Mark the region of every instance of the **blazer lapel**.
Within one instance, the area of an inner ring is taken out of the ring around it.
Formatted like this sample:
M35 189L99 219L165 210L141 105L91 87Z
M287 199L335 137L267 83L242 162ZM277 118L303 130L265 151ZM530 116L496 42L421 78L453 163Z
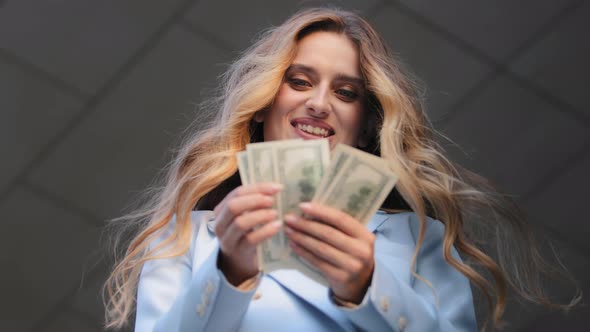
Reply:
M268 274L281 285L296 296L307 302L335 321L346 331L355 331L354 327L342 312L337 309L335 305L331 303L328 297L328 289L322 285L312 280L298 271L294 270L277 270ZM371 232L375 232L390 216L389 214L378 212L371 219L366 226Z

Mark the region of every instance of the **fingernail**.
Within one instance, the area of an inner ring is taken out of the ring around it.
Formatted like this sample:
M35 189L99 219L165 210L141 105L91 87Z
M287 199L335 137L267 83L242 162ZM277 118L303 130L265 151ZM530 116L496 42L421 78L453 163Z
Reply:
M304 210L311 210L312 208L312 204L308 202L304 202L299 204L299 207Z
M279 183L273 183L272 182L271 187L274 191L279 191L283 189L283 185Z
M297 221L297 217L295 215L289 214L284 217L284 220L289 223L295 223Z
M275 220L277 221L273 221L271 224L273 228L277 228L277 229L281 227L282 226L282 222L280 220Z
M292 234L293 232L293 230L289 227L285 227L284 232L287 234Z

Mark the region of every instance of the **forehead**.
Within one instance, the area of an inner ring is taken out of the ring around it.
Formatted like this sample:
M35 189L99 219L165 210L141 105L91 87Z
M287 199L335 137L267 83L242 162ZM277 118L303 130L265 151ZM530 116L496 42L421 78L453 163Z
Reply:
M333 32L313 32L306 36L299 41L296 55L293 63L306 65L315 69L321 73L328 74L341 74L356 77L361 77L359 59L359 54L355 44L345 35Z

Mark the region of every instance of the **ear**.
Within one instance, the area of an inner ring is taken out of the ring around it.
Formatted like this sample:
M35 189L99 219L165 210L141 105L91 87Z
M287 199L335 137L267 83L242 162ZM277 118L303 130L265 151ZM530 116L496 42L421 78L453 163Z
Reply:
M264 110L257 111L254 115L254 118L253 116L254 121L258 123L262 123L264 122L264 118L265 116L264 112L266 112L265 108Z

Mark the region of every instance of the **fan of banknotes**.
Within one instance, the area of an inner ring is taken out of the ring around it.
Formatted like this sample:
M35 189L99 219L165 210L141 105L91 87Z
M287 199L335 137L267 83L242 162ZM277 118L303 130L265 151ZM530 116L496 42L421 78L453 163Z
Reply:
M283 189L277 196L274 207L280 217L290 213L301 215L298 203L312 201L336 208L347 213L365 225L381 205L396 183L398 177L387 166L384 160L378 157L343 144L336 145L331 158L328 140L324 139L312 140L303 140L297 139L248 144L246 150L237 154L239 173L243 184L252 184L266 182L282 183ZM258 264L265 273L281 269L296 269L322 285L327 285L325 278L304 260L290 250L285 233L282 229L275 236L258 246Z

